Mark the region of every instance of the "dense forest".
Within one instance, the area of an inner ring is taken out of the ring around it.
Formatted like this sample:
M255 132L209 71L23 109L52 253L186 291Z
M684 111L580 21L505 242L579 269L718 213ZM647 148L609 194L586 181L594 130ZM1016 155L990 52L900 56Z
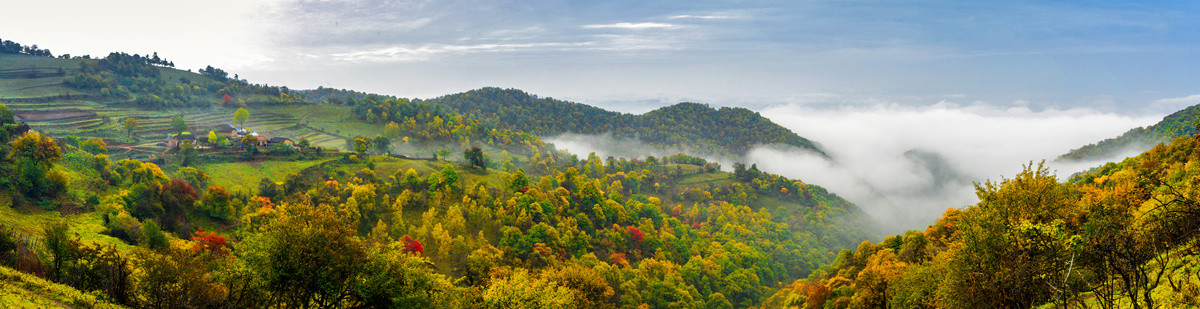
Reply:
M1013 179L977 184L978 204L961 210L952 208L925 231L915 230L885 238L878 244L864 240L856 249L839 252L837 260L807 279L799 280L770 298L765 307L844 308L1029 308L1051 303L1054 307L1089 308L1179 308L1200 306L1200 246L1200 195L1196 181L1200 175L1200 135L1192 135L1159 145L1141 155L1104 166L1061 183L1041 164L1028 166Z
M1081 161L1106 159L1118 154L1131 151L1138 152L1148 149L1159 143L1165 143L1179 137L1191 136L1197 132L1197 127L1194 125L1200 112L1200 105L1194 105L1168 115L1159 122L1151 126L1134 128L1119 136L1074 149L1056 159L1060 161Z
M654 145L677 148L691 148L709 152L743 154L756 145L775 144L789 145L824 155L823 151L810 141L748 109L723 107L716 109L703 104L683 103L661 108L642 115L635 115L612 112L583 104L539 97L515 89L483 88L421 101L445 107L489 125L544 136L551 136L564 133L593 134L611 133L614 137L635 139Z

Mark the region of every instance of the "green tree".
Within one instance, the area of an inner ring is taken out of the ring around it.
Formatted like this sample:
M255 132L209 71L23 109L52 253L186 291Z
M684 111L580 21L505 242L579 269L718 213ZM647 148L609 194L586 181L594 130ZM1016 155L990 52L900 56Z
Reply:
M247 120L249 115L248 111L244 108L239 108L235 113L234 118L234 122L238 123L239 127L244 128L244 124Z
M170 126L173 132L180 134L184 132L188 131L188 127L185 121L182 116L176 116L171 119Z
M527 177L523 169L518 169L514 174L509 186L510 190L515 192L523 189L529 185Z
M463 151L464 158L467 160L470 165L478 167L485 170L487 169L482 150L477 146L472 146L471 148Z
M380 153L390 153L390 147L391 141L388 137L377 135L373 140L374 145L373 146L376 151Z
M245 240L245 248L242 253L248 267L255 269L256 281L261 282L269 293L272 306L295 308L332 308L340 306L354 295L356 281L364 266L368 266L366 248L358 238L358 221L343 220L332 206L324 205L313 206L306 203L280 205L284 212L280 218L272 221L258 233Z
M155 250L166 250L170 245L165 235L155 220L149 219L142 222L143 243L145 243L146 247Z
M179 153L181 161L180 165L185 167L192 166L198 158L198 152L195 147L191 142L184 142L180 147Z

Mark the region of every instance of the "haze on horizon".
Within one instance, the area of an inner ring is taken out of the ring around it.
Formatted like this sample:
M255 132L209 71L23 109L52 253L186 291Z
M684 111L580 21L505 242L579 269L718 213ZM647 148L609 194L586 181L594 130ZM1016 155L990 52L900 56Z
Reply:
M823 185L870 210L922 209L913 222L971 202L970 182L1014 175L1021 163L1049 159L1072 148L1117 135L1133 127L1151 124L1171 112L1200 102L1194 83L1200 76L1200 3L1132 1L926 1L904 2L856 1L683 1L666 3L637 1L545 1L223 0L191 2L46 0L5 3L11 13L0 19L0 38L50 49L55 54L103 56L112 51L146 54L156 52L185 70L214 65L249 81L305 89L324 86L423 99L488 86L511 88L625 112L640 113L681 101L747 107L825 146L840 161L835 165L803 160L786 150L764 148L750 154L771 171ZM952 181L935 186L929 162L942 162ZM1060 177L1085 167L1061 167Z

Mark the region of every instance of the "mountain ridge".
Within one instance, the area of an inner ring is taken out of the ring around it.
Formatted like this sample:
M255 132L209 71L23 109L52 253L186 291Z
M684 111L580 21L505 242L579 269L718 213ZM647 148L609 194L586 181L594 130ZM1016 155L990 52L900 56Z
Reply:
M687 146L742 155L756 145L783 144L811 151L829 157L817 144L777 124L754 111L738 107L713 107L707 104L684 102L662 107L640 115L616 112L581 103L536 96L518 89L508 88L486 87L424 100L450 109L493 126L518 130L541 136L551 136L565 133L586 134L612 133L616 138L634 138L652 145L670 147Z

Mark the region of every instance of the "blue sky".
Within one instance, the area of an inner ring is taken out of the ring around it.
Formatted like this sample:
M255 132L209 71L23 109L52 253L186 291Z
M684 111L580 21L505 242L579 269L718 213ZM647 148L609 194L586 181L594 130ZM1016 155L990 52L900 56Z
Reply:
M287 85L293 88L337 87L413 97L429 97L486 86L515 87L535 93L632 111L645 111L655 106L687 100L723 105L752 107L788 103L838 105L889 102L924 106L942 101L1065 108L1082 106L1124 112L1165 113L1146 107L1156 100L1196 95L1194 83L1200 73L1200 8L1195 2L1007 1L581 1L231 1L173 4L142 0L107 3L49 0L14 4L23 13L0 21L0 38L39 44L57 53L101 55L113 50L143 53L157 51L186 68L213 64L256 82Z

